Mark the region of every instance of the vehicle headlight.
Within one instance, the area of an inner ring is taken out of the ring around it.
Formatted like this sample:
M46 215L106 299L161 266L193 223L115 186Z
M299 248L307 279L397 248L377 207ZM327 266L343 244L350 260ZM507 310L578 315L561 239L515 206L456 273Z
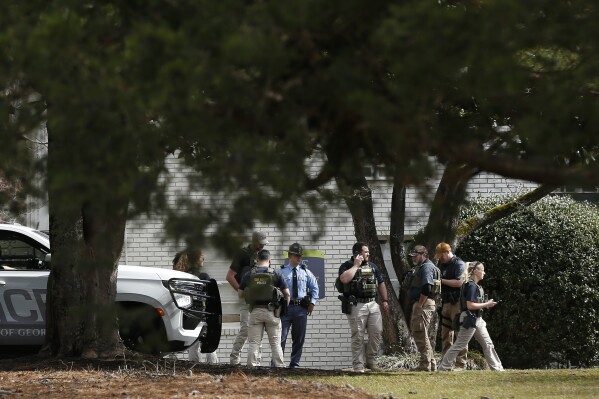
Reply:
M179 293L173 293L173 297L176 302L177 306L181 308L187 308L191 306L192 304L192 297L189 295L187 295Z

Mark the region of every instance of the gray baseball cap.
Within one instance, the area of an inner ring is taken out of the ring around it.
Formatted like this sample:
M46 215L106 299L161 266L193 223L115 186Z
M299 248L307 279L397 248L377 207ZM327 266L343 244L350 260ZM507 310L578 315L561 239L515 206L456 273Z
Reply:
M269 243L266 236L263 232L257 231L255 231L252 235L252 241L255 242L265 245Z

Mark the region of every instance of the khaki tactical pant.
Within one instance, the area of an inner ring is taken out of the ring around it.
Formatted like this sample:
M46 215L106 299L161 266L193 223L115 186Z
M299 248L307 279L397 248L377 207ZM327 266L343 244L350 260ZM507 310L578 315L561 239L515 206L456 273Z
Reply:
M444 303L442 308L441 317L441 327L442 349L441 357L443 357L453 343L457 335L451 327L454 316L460 314L460 305L458 301L457 303ZM456 359L455 368L465 368L468 349L468 345L461 351L460 351Z
M271 349L272 355L271 364L275 367L284 367L283 358L283 354L281 344L281 322L280 318L274 316L273 311L266 308L257 307L252 310L249 316L248 343L249 344L247 365L253 367L260 365L258 357L263 336L264 330L266 330Z
M411 326L412 332L418 351L420 354L420 361L417 370L430 371L434 371L436 368L433 349L435 345L430 342L428 332L432 317L436 310L435 301L429 298L427 299L422 308L417 306L418 302L416 302L412 305Z
M239 365L241 362L241 353L246 342L248 338L249 305L242 299L239 306L240 310L240 329L236 338L233 343L232 350L230 356L230 365ZM261 360L261 344L260 346L257 360L259 364Z
M352 363L354 370L362 370L366 367L371 367L376 365L376 359L380 346L383 327L382 326L382 317L379 305L374 301L367 303L362 303L358 302L356 306L352 305L352 309L351 314L346 315L350 326L351 334ZM367 330L368 334L368 342L366 350L366 354L364 354L364 337Z
M460 329L455 342L443 357L438 369L440 371L451 371L457 356L463 348L465 348L473 336L481 346L485 357L491 369L497 371L504 371L503 367L486 328L486 322L479 316L476 321L476 327L467 329L462 327ZM460 318L462 322L466 312L462 312Z

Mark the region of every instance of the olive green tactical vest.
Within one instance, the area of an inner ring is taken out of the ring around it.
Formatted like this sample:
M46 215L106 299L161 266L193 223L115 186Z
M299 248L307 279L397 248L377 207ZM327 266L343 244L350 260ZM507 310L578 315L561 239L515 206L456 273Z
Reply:
M372 298L376 296L377 288L377 284L373 268L369 265L364 265L359 267L355 274L353 278L348 285L349 287L349 294L354 295L359 298Z
M251 268L250 277L246 287L244 290L244 297L246 302L250 305L263 305L274 301L278 301L276 286L275 287L276 277L274 271L270 270L258 272L257 267Z

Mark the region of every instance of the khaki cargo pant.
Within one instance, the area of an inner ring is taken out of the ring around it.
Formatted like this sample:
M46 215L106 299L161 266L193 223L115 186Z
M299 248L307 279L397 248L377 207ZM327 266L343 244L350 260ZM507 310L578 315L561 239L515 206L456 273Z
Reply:
M367 303L362 303L358 302L356 306L352 305L352 309L351 314L346 315L348 320L351 332L352 365L354 370L362 370L366 367L371 367L376 365L376 359L380 346L383 327L382 326L382 317L379 305L374 301ZM368 343L366 348L366 352L364 355L364 339L366 331L368 332Z
M428 298L421 309L417 306L418 302L416 302L412 305L411 326L413 336L420 356L420 361L417 370L430 371L434 371L436 368L433 349L434 345L431 344L428 332L431 321L436 309L435 300Z

